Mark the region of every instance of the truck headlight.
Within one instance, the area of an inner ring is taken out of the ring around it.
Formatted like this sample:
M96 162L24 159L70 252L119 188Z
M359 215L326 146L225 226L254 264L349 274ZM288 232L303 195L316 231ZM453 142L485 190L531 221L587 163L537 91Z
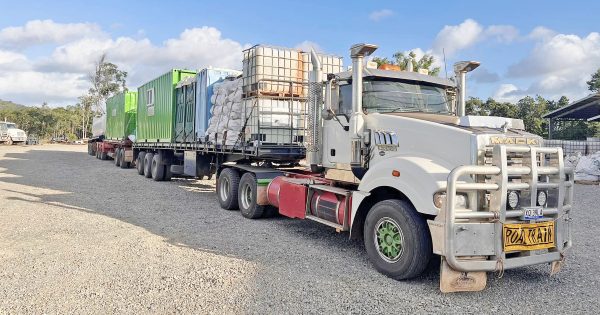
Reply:
M537 205L540 206L545 206L547 201L547 192L545 191L539 191L537 195Z
M460 208L464 209L468 208L468 199L466 194L458 193L457 194L455 198L455 208ZM434 204L436 207L441 209L443 203L446 199L446 192L439 192L434 194L434 199L433 197Z
M510 191L507 196L507 203L510 208L514 210L515 209L519 206L520 197L518 192L516 191Z

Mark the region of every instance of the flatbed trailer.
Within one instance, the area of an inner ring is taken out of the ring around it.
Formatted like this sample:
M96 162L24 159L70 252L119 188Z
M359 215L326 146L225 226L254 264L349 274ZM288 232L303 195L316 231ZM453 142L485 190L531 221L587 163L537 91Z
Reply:
M127 139L122 140L106 139L103 136L95 139L91 139L88 143L88 154L92 155L101 160L107 160L112 159L117 167L126 168L130 168L133 164L134 161L133 156L133 148L131 140Z

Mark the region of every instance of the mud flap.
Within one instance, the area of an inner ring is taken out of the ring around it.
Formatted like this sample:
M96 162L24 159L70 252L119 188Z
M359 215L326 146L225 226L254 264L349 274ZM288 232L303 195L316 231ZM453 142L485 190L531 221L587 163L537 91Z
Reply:
M460 272L453 269L449 266L444 257L441 258L440 277L440 289L442 293L463 292L472 292L481 291L485 289L487 282L487 277L486 272Z
M564 257L565 256L561 255L561 259L557 261L553 261L551 264L550 276L553 276L559 272L562 268L564 264Z

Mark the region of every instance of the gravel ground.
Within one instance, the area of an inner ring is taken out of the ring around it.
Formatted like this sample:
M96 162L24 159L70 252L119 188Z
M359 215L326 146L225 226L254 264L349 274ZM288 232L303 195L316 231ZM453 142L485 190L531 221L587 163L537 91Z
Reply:
M600 309L600 255L598 231L600 224L600 187L576 185L573 234L575 245L567 257L567 264L558 275L550 277L547 265L508 270L501 280L489 274L487 290L478 293L440 294L438 287L439 275L435 264L420 278L403 282L392 280L376 272L368 262L362 243L314 222L281 218L246 220L238 212L221 210L214 196L214 182L177 179L170 182L154 182L136 174L135 170L117 169L111 162L101 161L87 155L85 146L46 145L31 147L0 145L0 313L255 313L259 314L302 313L383 313L400 312L423 313L597 313Z

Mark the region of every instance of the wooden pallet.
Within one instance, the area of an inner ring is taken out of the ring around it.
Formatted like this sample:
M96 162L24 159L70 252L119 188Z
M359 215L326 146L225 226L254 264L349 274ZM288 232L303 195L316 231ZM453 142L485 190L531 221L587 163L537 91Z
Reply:
M575 184L588 185L600 185L600 181L596 181L582 180L574 180Z

